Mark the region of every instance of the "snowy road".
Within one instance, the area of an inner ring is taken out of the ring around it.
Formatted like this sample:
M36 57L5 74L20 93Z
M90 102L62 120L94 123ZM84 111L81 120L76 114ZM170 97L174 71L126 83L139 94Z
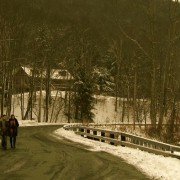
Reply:
M87 148L82 145L64 139L60 140L55 139L50 135L58 126L44 126L42 127L26 127L20 128L17 145L17 149L13 150L9 149L9 147L7 151L1 151L0 156L0 179L3 180L8 179L15 180L63 180L96 179L113 179L132 180L148 179L146 176L137 170L132 166L128 164L121 159L117 157L104 152L94 152L86 150Z

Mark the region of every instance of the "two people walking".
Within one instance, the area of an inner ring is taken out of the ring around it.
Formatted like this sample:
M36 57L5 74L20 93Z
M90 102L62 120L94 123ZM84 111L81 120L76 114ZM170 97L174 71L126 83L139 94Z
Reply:
M10 143L12 149L13 147L13 150L16 146L16 137L18 133L18 129L19 125L18 120L14 117L16 116L12 115L11 116L9 120L6 115L3 115L0 120L0 130L2 138L2 143L1 141L2 147L4 150L7 149L7 138L9 135L10 139Z

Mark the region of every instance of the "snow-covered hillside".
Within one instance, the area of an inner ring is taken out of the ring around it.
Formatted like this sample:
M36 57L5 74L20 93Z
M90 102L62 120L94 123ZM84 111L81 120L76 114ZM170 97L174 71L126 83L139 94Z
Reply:
M96 95L95 98L95 102L93 112L95 115L94 119L94 123L121 123L122 121L122 107L123 99L118 99L118 103L117 105L118 107L116 112L115 109L115 101L116 101L115 97L108 96ZM65 92L63 91L52 91L52 95L51 93L53 99L56 99L56 103L54 104L55 108L53 112L53 116L51 117L52 112L52 108L49 109L50 119L55 119L56 122L67 122L67 117L65 114L64 104ZM24 114L25 113L27 109L28 93L25 93L23 97L19 94L13 96L12 103L12 113L15 114L18 119L22 119L22 113ZM39 107L39 92L37 92L36 95L36 100L34 104L33 113L33 119L37 120L37 118ZM130 107L130 113L129 122L128 120L126 111L124 112L124 116L123 123L132 123L132 111ZM42 116L42 120L43 122L44 106L44 99L41 106ZM45 96L45 92L43 90L43 96ZM71 119L71 122L75 122L75 120ZM22 97L23 99L23 103L21 103ZM23 105L24 109L22 107ZM148 124L148 119L147 122Z

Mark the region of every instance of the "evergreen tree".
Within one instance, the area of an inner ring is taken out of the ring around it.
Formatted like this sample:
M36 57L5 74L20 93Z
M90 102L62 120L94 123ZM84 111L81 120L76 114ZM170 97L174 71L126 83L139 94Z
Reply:
M91 76L86 73L85 69L82 68L78 70L77 76L74 84L75 94L74 98L75 112L75 119L79 119L83 122L85 121L92 122L94 115L92 112L94 102L93 91L93 80Z

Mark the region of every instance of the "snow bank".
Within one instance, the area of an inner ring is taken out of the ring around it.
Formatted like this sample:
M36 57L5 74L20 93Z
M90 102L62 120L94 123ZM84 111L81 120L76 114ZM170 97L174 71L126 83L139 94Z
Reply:
M127 147L115 146L111 146L111 145L96 141L90 140L91 139L86 139L78 135L71 131L67 131L62 128L60 128L53 133L53 136L57 138L66 138L79 143L83 143L85 145L90 146L90 150L95 151L104 151L120 157L127 161L130 164L134 165L136 168L145 173L149 176L154 179L171 180L176 180L180 179L180 171L179 173L180 167L180 162L179 160L175 158L167 157L162 156L153 154L136 149L132 149Z
M43 122L39 123L35 120L20 120L18 121L20 126L22 127L31 126L42 126L49 125L47 126L52 125L64 125L68 123L49 123Z

